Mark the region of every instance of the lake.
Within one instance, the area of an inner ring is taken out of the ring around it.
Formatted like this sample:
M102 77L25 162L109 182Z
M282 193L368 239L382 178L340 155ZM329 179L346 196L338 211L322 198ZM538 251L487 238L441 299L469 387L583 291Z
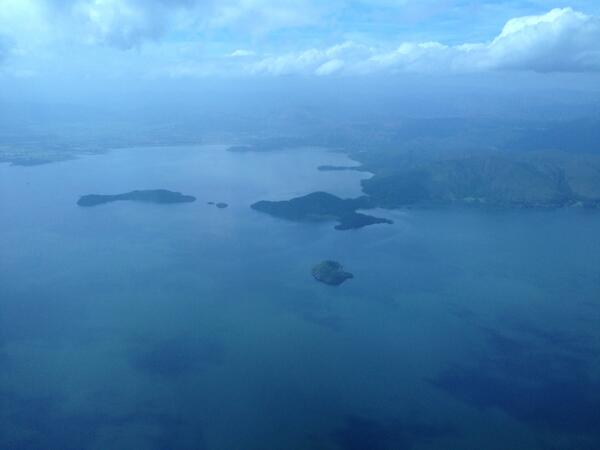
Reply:
M361 195L360 180L370 175L352 171L320 172L317 166L355 164L342 154L314 148L258 153L231 153L223 145L124 149L53 164L32 167L0 166L0 448L14 450L192 449L196 450L337 449L345 450L414 449L591 449L600 447L600 213L574 209L553 211L481 211L462 209L374 211L374 215L395 220L393 225L378 225L350 231L334 231L335 222L295 223L270 217L248 207L257 200L281 200L321 190L347 198ZM80 194L110 194L158 187L197 196L195 203L165 205L118 202L87 209L75 205ZM324 259L338 260L356 277L335 288L313 280L310 267ZM206 204L211 201L229 203L225 210Z

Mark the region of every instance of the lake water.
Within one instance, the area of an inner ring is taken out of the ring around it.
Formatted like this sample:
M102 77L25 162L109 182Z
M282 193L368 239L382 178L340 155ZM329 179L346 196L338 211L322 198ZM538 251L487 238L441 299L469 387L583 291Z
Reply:
M361 172L318 172L319 164L348 165L346 156L316 148L267 153L229 153L221 145L179 148L128 149L37 167L0 166L0 448L11 450L125 450L466 449L600 449L600 214L586 211L480 211L440 210L376 211L396 223L343 232L333 230L334 223L299 224L276 219L250 209L249 204L262 199L286 199L321 189L344 197L359 196ZM87 209L76 206L79 195L162 188L197 196L196 203L165 205L118 202ZM310 275L311 266L324 259L337 259L356 277L337 288L319 284ZM227 210L207 205L207 201L229 202Z

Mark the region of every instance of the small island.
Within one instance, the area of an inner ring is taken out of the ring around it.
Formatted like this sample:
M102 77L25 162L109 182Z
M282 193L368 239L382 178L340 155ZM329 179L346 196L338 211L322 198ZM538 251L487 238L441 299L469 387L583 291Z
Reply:
M356 229L375 224L389 224L393 223L390 219L379 218L355 212L359 209L368 209L373 207L371 200L365 196L353 199L342 199L332 194L324 192L315 192L304 196L285 201L260 201L250 206L254 209L284 219L301 222L335 220L339 222L335 229L342 230Z
M209 205L214 206L217 208L221 209L228 208L229 205L227 203L223 202L218 202L210 201L206 203Z
M364 171L364 169L360 166L347 166L327 165L322 165L317 167L317 170L322 171Z
M343 266L338 262L330 260L326 260L314 266L311 272L314 278L318 281L328 285L337 286L349 279L354 278L353 274L343 270Z
M227 151L231 152L238 153L250 152L255 150L255 147L250 145L235 145L227 148Z
M81 196L77 203L81 207L90 207L117 201L136 201L141 202L162 204L185 203L193 202L197 199L192 196L180 193L162 189L155 190L137 190L122 194L110 195L93 194Z

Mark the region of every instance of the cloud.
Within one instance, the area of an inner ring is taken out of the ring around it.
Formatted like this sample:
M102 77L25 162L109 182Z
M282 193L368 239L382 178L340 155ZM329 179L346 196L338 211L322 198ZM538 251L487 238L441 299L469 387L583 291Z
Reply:
M573 72L600 71L600 18L584 14L568 8L552 10L543 15L518 17L508 21L498 36L489 42L460 44L451 46L438 42L405 42L390 50L380 47L366 46L350 42L320 50L313 49L276 56L269 56L255 62L249 69L253 73L266 73L276 75L294 73L328 75L336 73L363 74L382 72L470 72L486 70L505 70L547 72Z
M175 16L180 10L192 6L191 0L62 0L58 1L54 0L53 3L57 10L70 15L74 22L74 28L86 43L107 45L122 49L128 49L139 46L147 40L156 40L163 36L170 28Z
M343 60L338 59L334 59L326 62L321 65L315 70L315 74L321 76L330 75L341 70L345 64Z
M7 38L6 38L1 35L0 36L0 65L8 55L8 43Z
M357 63L359 72L379 71L381 70L400 71L433 72L439 69L448 69L453 67L458 54L456 50L452 48L437 42L425 42L421 43L403 43L392 51L386 52L375 52L367 61Z
M0 0L0 35L2 35L5 41L12 41L16 47L20 42L35 43L45 40L49 33L49 28L42 4L36 0Z
M407 41L388 32L382 34L375 28L380 24L375 13L415 5L415 0L367 0L320 2L313 0L0 0L0 59L10 56L20 69L33 67L42 72L59 60L68 72L90 69L123 73L127 71L142 75L166 73L170 76L203 76L223 74L335 76L409 72L428 73L468 72L499 70L549 72L600 72L600 17L565 8L552 10L544 14L518 17L508 20L496 36L487 41L446 44L440 38ZM338 14L352 4L361 6L354 12L368 11L373 22L368 28L372 32L352 33L353 19L346 22ZM315 46L315 42L336 42L341 36L348 38L337 45ZM396 19L394 14L384 14L385 25ZM468 24L469 18L461 10L461 24ZM437 3L428 0L420 6ZM131 48L141 51L127 53ZM158 45L143 45L153 41ZM90 46L104 47L101 51ZM433 26L427 30L436 33Z
M532 70L540 72L591 71L600 70L600 18L586 15L568 8L552 10L546 14L538 16L529 16L512 19L506 23L501 33L489 44L485 50L488 65L493 68L525 70Z
M330 11L329 7L325 6L326 2L319 2L308 0L222 0L213 2L211 7L204 6L202 10L208 18L202 22L205 28L231 28L235 30L253 34L263 34L278 30L309 26L318 22ZM200 0L200 4L206 3Z
M296 73L304 74L328 75L339 72L348 64L351 72L358 62L374 53L374 49L367 46L355 43L350 40L341 44L332 46L324 49L310 49L303 51L274 56L269 56L258 60L248 65L245 69L250 72L256 74L284 75Z
M122 49L138 47L146 41L158 40L170 32L183 31L184 34L197 34L216 29L230 29L239 33L264 34L278 29L299 27L308 25L319 19L324 7L316 7L313 1L303 0L25 0L36 2L44 2L56 15L72 18L73 28L89 43L106 45Z
M242 49L237 49L229 54L228 56L234 58L239 57L243 57L254 56L256 52Z

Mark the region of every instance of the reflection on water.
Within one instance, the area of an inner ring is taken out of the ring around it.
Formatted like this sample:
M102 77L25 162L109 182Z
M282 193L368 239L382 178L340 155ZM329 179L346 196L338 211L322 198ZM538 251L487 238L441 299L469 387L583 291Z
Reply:
M360 195L361 172L318 172L318 165L347 165L345 156L316 149L266 153L229 153L217 146L192 148L135 149L39 167L0 166L0 448L19 449L420 449L591 449L600 446L599 306L600 282L600 215L580 212L377 211L396 223L345 232L334 231L331 224L299 224L278 220L251 210L248 205L260 199L286 199L320 189L345 197ZM86 209L75 206L79 194L115 193L162 187L198 197L194 204L154 205L122 202ZM313 282L309 268L322 259L338 259L357 277L336 288ZM229 203L227 210L210 207L209 201Z

